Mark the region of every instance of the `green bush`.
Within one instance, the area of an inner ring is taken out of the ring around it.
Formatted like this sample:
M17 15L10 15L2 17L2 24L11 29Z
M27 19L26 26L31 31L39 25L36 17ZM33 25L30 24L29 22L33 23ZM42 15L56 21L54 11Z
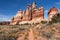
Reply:
M60 23L60 15L59 13L57 14L52 17L52 21L49 21L49 24L55 23L59 23L58 22Z
M42 24L46 24L48 22L46 21L41 21Z

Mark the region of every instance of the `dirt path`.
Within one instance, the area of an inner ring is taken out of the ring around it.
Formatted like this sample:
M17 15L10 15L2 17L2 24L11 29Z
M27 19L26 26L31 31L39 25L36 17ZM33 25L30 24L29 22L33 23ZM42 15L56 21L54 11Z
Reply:
M29 31L30 32L26 31L28 32L24 32L24 34L20 36L19 36L17 40L25 40L25 38L27 34L28 33L28 38L26 39L31 40L35 40L34 37L34 33L32 28L30 28Z
M30 28L30 31L28 35L28 40L34 40L34 35L33 30L34 29Z
M17 40L25 40L25 38L27 34L27 32L23 32L25 33L23 34L20 36L19 36Z

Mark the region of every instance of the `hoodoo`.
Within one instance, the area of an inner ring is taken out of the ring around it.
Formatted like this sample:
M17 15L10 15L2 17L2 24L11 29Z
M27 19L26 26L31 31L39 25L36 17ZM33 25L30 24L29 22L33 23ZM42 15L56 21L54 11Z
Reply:
M52 7L48 12L48 20L51 21L51 18L56 14L58 14L58 9L57 9L54 7Z
M28 5L26 10L24 11L23 16L23 17L22 21L30 21L31 17L31 7L32 6Z
M36 3L34 1L31 7L30 3L28 6L27 4L27 9L26 10L22 12L20 9L17 13L12 19L10 23L12 25L21 24L30 23L28 24L37 23L41 23L39 22L44 21L44 7L40 6L42 7L37 8ZM51 21L51 19L54 15L58 13L58 10L54 7L52 8L48 11L48 20Z
M21 23L23 16L23 14L21 10L20 9L17 13L12 19L10 23L10 25L14 25L19 24L20 21Z

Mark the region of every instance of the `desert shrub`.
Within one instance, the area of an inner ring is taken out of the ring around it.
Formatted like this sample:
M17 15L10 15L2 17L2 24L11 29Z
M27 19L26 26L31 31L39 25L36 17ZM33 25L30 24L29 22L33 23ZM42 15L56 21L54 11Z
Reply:
M55 23L60 22L60 15L56 14L58 15L54 15L52 19L52 22Z
M48 22L46 21L41 21L42 24L46 24Z
M60 24L60 14L59 13L53 16L51 21L49 21L49 24L58 23L59 22Z
M56 40L60 40L60 38L56 38Z
M11 36L7 37L9 36L0 35L0 40L15 40L18 39L12 36Z
M2 32L4 31L0 31L0 34L4 33Z
M11 36L7 39L12 40L16 40L16 38Z
M51 22L50 20L48 25L51 25L52 24L52 20Z
M50 32L43 32L42 35L47 38L50 39L52 37L52 33Z

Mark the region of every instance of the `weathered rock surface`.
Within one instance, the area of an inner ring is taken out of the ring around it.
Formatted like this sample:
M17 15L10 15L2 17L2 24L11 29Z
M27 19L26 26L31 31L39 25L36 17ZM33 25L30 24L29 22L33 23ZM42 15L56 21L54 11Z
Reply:
M38 9L34 9L32 12L32 20L40 21L40 20L44 19L44 9L45 8L41 7Z
M17 14L13 17L11 22L9 23L12 25L14 25L23 23L23 24L28 21L30 21L27 23L31 22L29 23L41 23L39 22L44 21L44 8L42 7L40 7L37 9L35 1L32 5L32 8L31 5L28 5L26 10L22 12L21 10L17 12ZM56 14L58 14L58 10L54 7L52 8L48 11L48 21L51 21L51 18ZM20 22L21 22L22 23L20 23Z
M26 21L32 21L30 22L35 23L39 21L39 22L44 19L44 9L45 8L41 7L38 9L36 8L36 4L35 1L32 5L32 9L30 5L28 5L26 10L23 12L20 10L17 12L16 16L13 17L11 23L10 22L11 25L22 24L19 22Z
M36 3L34 1L32 5L32 10L36 9Z
M27 7L27 11L26 9L23 14L23 18L22 21L30 21L31 17L31 6L29 4Z
M21 10L19 10L16 15L16 16L13 17L10 23L10 25L14 25L19 24L20 21L21 23L23 16L23 14Z
M56 14L58 14L58 9L57 9L54 7L52 7L48 12L48 20L52 21L51 20L51 18Z

